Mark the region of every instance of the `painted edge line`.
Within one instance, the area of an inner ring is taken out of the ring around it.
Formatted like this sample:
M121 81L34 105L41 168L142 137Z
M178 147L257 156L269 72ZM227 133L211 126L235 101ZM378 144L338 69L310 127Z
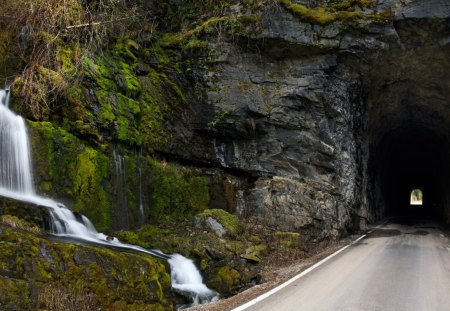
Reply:
M307 269L283 283L274 288L267 292L242 305L231 310L232 311L242 311L254 305L270 296L284 288L307 274L334 257L346 249L350 246L356 243L368 235L364 234L349 244L343 247L327 257L323 259Z

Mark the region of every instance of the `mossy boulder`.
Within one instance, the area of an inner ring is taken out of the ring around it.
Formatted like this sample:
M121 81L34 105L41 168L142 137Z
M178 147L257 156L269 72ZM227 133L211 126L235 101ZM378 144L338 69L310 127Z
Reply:
M203 226L212 230L220 237L226 234L235 237L238 235L240 228L239 220L237 216L229 213L224 210L220 209L207 209L197 215L196 214L195 222L196 226L201 227Z
M2 294L0 298L0 309L5 310L57 309L67 310L172 310L170 283L167 264L158 259L142 254L119 251L103 248L53 242L38 236L22 231L18 231L2 223L0 227L0 288ZM54 306L55 301L59 301L60 305ZM69 308L69 303L76 305Z
M223 266L218 269L214 278L209 282L212 288L216 289L220 293L225 293L227 294L235 292L240 284L240 273L235 269L229 266Z

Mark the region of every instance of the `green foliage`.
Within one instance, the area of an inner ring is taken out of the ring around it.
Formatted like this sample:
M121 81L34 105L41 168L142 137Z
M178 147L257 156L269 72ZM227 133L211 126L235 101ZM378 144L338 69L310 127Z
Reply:
M157 221L181 219L192 216L208 207L210 201L208 186L206 178L193 175L191 171L176 164L169 164L169 163L150 160L152 165L152 177L149 191L150 195L150 199L148 213L151 215L150 218Z
M98 53L114 39L121 39L123 34L127 35L129 39L123 40L122 56L133 59L133 53L138 45L130 39L136 31L143 32L152 32L152 24L135 23L143 18L136 11L145 14L145 7L134 1L90 1L66 0L62 2L58 0L48 0L43 6L39 1L31 0L19 0L2 4L3 11L12 13L2 16L0 23L0 29L14 39L7 44L8 54L18 56L14 76L14 94L19 98L24 110L28 111L35 119L45 119L58 101L68 85L79 82L79 73L86 70L86 59L79 54L75 56L66 49L66 45L76 45L78 50L88 51L92 54ZM16 40L25 35L25 39Z
M83 75L84 83L71 85L66 91L65 95L70 105L65 112L65 116L72 130L83 136L88 136L93 138L97 141L106 139L107 141L116 140L131 146L143 146L149 150L165 144L171 137L167 135L164 121L171 118L174 110L179 109L186 100L184 92L178 84L172 80L168 74L172 72L180 73L174 64L169 64L169 58L163 49L158 45L142 50L136 42L121 38L110 49L101 56L90 55L76 46L70 47L66 46L61 56L67 73L75 68L72 60L73 54L77 54L81 64L79 73ZM142 57L149 58L157 57L161 64L168 64L156 70L142 63ZM94 98L98 103L99 109L95 109L86 97L87 87L95 91ZM137 75L137 69L139 65L145 67L149 74L143 75Z
M135 245L142 245L141 240L140 242L139 237L135 232L127 231L120 231L115 233L115 236L122 242Z

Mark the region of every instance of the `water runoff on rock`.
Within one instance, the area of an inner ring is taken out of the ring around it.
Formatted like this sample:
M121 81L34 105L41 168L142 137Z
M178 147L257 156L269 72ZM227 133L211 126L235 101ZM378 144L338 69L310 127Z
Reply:
M192 260L177 254L168 255L158 250L150 250L134 245L123 243L116 238L109 237L102 233L98 233L92 223L86 216L73 212L62 204L36 194L34 189L28 137L24 120L8 108L9 89L0 90L0 195L22 201L33 203L47 208L52 219L51 228L52 233L59 237L65 237L79 242L133 250L161 258L167 260L171 268L171 278L173 290L192 299L192 305L218 299L218 294L203 283L201 275Z

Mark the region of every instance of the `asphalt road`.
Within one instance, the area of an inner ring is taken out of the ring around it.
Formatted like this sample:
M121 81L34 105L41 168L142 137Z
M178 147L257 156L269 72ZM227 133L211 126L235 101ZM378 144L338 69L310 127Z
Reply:
M374 310L405 310L409 311L422 310L430 311L435 310L450 310L450 243L448 239L432 222L420 222L412 225L390 223L375 230L365 238L354 244L333 258L288 286L265 299L257 304L245 309L249 311L326 310L353 310L357 311Z

